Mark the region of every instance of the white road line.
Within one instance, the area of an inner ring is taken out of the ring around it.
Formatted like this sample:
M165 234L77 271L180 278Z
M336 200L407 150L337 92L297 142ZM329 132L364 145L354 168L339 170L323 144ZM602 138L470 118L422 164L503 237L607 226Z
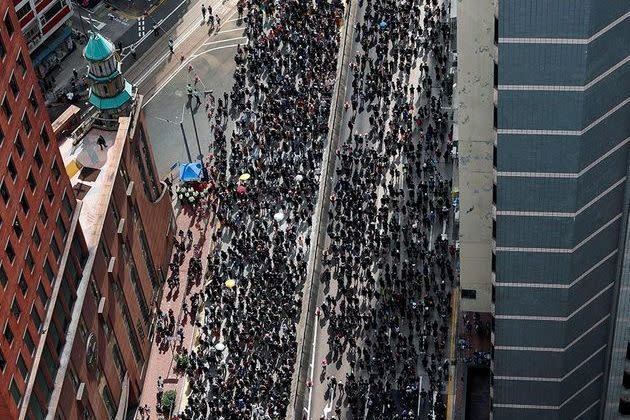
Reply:
M221 34L230 32L243 31L244 31L244 28L234 28L236 29L224 30L218 30L220 31L216 33L218 34Z
M319 326L319 318L317 315L315 318L315 323L313 337L313 346L311 362L309 380L311 384L309 391L308 408L308 414L310 415L311 404L313 396L314 382L313 382L315 367L315 360L317 340L317 334Z
M171 56L170 51L166 53L157 61L144 73L134 82L137 85L143 82L148 76L151 73L168 57ZM174 47L177 47L183 43L194 31L197 27L193 25L193 26L184 33L177 38L174 42ZM221 41L214 41L217 42L225 42L230 40L223 40ZM244 38L239 36L238 38L234 38L234 40ZM143 41L139 40L137 44ZM193 58L197 57L194 54ZM235 12L230 16L233 16Z
M226 42L230 42L238 40L247 39L247 37L245 36L239 36L241 37L230 38L221 40L213 41L202 44L202 46L205 46L217 44Z
M180 8L184 5L188 4L188 1L183 1L173 9L169 14L159 20L158 27L169 18ZM150 35L152 35L152 30L143 36L136 44L137 46L141 43ZM187 15L193 13L189 11L182 17L182 21ZM131 53L126 53L121 59L123 60ZM222 7L217 3L213 7ZM222 9L223 11L226 7L224 4ZM232 17L234 15L230 15L228 19ZM197 26L192 25L193 29Z
M175 76L181 71L193 60L199 56L213 51L229 48L234 48L238 46L238 43L229 45L217 47L204 51L203 52L190 57L186 60L161 84L147 101L143 103L143 108L147 106ZM143 77L142 81L151 73L147 72ZM135 84L141 83L140 81Z

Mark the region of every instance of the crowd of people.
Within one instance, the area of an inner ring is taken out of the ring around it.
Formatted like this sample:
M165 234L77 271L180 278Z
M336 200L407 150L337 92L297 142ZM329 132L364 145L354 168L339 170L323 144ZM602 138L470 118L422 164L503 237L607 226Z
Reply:
M452 286L455 280L454 249L440 233L452 217L452 187L449 174L452 147L450 55L448 5L434 0L359 0L357 22L351 30L354 53L350 66L350 98L344 106L343 129L335 153L337 162L333 191L329 199L327 238L321 280L326 294L319 311L327 346L319 380L326 384L325 399L335 403L334 418L415 419L420 413L435 420L445 418L445 404L442 397L449 368L447 353ZM237 47L233 92L208 103L206 109L213 134L209 172L215 184L214 212L221 228L212 238L216 245L203 269L201 255L192 257L186 286L203 279L207 285L184 304L183 313L195 321L200 333L198 347L186 352L191 391L181 419L275 419L286 418L297 351L296 328L300 315L311 232L336 73L340 36L339 25L349 4L337 0L303 1L243 0L239 2L239 18L242 13L248 43ZM159 328L172 337L176 328L172 314L164 314ZM182 232L172 270L177 271L186 249ZM169 281L170 293L180 290L177 276ZM235 121L234 131L227 130L230 117Z
M452 85L450 78L448 4L440 4L435 0L365 0L360 2L362 15L354 29L357 51L352 64L350 100L345 105L345 127L337 153L336 180L329 210L328 245L324 252L322 282L326 295L320 307L328 348L321 362L320 380L325 383L325 401L334 402L335 418L405 419L428 418L445 419L444 389L449 373L447 347L451 310L451 289L455 280L454 251L442 233L452 211L452 186L450 181L452 140L451 116L445 107L451 103Z
M344 12L344 5L338 0L307 2L296 0L281 1L247 0L243 10L247 43L237 48L235 81L231 95L218 98L216 110L209 111L213 134L210 174L215 183L216 205L214 212L222 229L212 238L217 244L207 261L207 283L204 291L197 295L196 304L204 302L198 347L187 353L190 361L187 371L191 388L187 406L179 417L183 419L217 419L282 418L286 415L296 354L296 325L299 319L302 302L301 292L306 276L306 262L323 148L328 132L328 119L335 76L339 37L338 24ZM235 128L231 134L226 130L230 116L235 120Z

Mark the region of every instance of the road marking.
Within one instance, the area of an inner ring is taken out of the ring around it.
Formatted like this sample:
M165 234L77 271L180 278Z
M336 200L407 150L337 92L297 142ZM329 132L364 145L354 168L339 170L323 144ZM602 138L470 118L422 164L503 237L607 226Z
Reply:
M218 30L220 31L216 34L222 33L220 34L231 32L244 31L244 28L234 28L236 29L224 30Z
M187 66L189 62L190 62L199 56L213 51L229 48L234 48L238 46L238 44L232 44L230 45L222 46L213 48L194 55L190 57L186 60L161 84L147 101L143 103L143 108L147 106L175 76ZM141 81L136 82L135 84L138 84L145 80L146 78L151 72L146 72Z
M315 318L315 322L313 336L313 345L311 362L309 380L311 384L309 391L308 407L307 411L310 415L311 404L313 395L314 383L313 381L315 368L315 362L317 339L317 334L319 326L319 318L317 315Z
M86 21L97 30L101 30L102 28L106 26L106 24L102 22L97 20L90 17L81 16L82 19Z
M184 5L188 4L188 2L184 1L183 1L178 5L166 16L160 20L160 23L163 22L169 18L180 8ZM135 44L138 45L142 42L150 35L149 33L145 33L145 35ZM123 60L130 54L128 53L129 54L125 54L122 58ZM190 14L191 12L187 13ZM185 13L184 18L186 15Z
M213 45L215 44L227 42L230 42L238 40L243 40L248 38L245 36L242 36L238 37L226 39L208 42L201 45L204 46Z
M137 26L138 28L138 37L142 39L145 34L145 26L144 28L145 19L144 17L140 17L138 20Z

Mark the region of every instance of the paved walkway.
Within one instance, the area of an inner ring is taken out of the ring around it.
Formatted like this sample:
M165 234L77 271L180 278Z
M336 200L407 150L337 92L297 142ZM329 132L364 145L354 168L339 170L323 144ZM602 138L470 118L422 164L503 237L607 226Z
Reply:
M183 315L181 309L184 299L201 290L204 282L202 273L202 280L197 284L193 285L189 294L185 295L187 273L190 257L194 255L193 250L195 246L201 247L201 258L204 274L206 258L211 249L212 243L211 238L215 228L214 215L210 215L208 219L201 220L183 209L179 205L175 205L177 231L181 230L185 232L190 228L193 234L193 245L186 255L184 261L180 266L180 292L173 297L168 292L169 288L166 284L160 308L165 314L172 308L178 323L183 323L184 329L184 337L183 348L189 349L193 346L194 336L194 321ZM151 411L143 416L137 413L135 419L158 419L157 406L157 381L160 376L164 379L164 392L172 389L177 392L176 408L178 406L185 388L186 375L182 372L176 372L173 356L178 351L172 346L166 351L154 341L149 360L140 402L140 407L147 405Z

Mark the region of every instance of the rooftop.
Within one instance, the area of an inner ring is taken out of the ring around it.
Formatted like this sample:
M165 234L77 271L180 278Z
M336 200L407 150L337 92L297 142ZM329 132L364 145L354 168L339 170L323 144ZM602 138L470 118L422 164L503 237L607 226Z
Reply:
M84 49L83 54L86 60L94 62L102 61L110 57L114 53L116 49L112 42L105 38L99 33L91 32L87 43Z
M65 167L78 200L82 201L81 213L79 219L85 238L87 246L90 251L98 246L104 221L108 208L116 176L122 155L129 124L129 118L121 118L119 122L118 131L108 131L96 128L90 128L77 144L73 145L72 138L60 139L60 151ZM98 142L99 138L103 138L105 145L102 149Z

